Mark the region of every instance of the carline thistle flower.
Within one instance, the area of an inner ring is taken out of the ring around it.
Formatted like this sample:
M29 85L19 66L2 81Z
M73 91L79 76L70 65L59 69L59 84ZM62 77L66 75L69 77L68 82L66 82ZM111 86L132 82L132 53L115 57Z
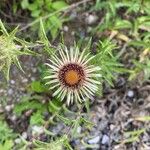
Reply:
M45 77L44 79L50 80L45 84L49 84L51 85L50 89L55 89L55 91L52 96L56 96L62 100L66 98L67 102L68 105L74 101L74 100L77 101L81 102L86 100L86 97L91 98L98 89L98 85L101 84L98 80L101 75L96 71L100 71L100 67L88 64L94 57L95 56L89 57L89 53L85 55L85 50L80 54L79 50L76 46L76 48L70 48L70 52L66 49L68 48L64 46L63 48L61 47L58 48L60 59L59 57L55 55L54 57L54 54L50 60L49 58L50 63L46 63L46 65L50 68L48 71L50 74L46 76Z

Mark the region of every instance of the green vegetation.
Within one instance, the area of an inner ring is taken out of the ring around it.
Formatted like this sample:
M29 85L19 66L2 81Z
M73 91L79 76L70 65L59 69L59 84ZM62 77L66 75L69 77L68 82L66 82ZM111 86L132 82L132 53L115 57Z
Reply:
M150 0L126 0L122 1L114 0L96 0L96 2L88 0L78 2L69 0L37 0L33 1L27 0L16 1L11 1L12 8L8 11L9 5L7 1L3 1L3 5L0 6L0 72L6 78L1 81L9 86L11 79L11 75L14 65L18 67L21 74L28 76L24 64L25 59L31 57L39 60L36 68L38 72L35 80L30 79L24 88L24 95L19 96L19 101L13 99L13 95L8 101L6 96L5 104L0 103L0 150L23 149L43 150L49 149L52 150L63 150L61 149L73 150L74 148L71 143L72 140L82 137L86 137L95 125L91 120L91 108L94 104L86 93L80 96L86 97L86 101L79 102L73 101L74 103L68 106L65 101L60 98L52 95L58 90L63 96L65 90L60 91L58 86L56 91L47 85L47 81L43 78L47 76L51 78L51 72L45 64L49 58L51 62L55 56L56 65L52 66L56 71L57 64L62 64L61 60L57 62L58 52L62 49L69 51L77 49L80 55L85 51L85 57L89 58L90 65L102 68L97 72L102 78L95 77L96 81L92 80L91 88L93 91L89 91L89 93L94 91L94 83L99 82L98 89L94 94L93 99L106 99L103 87L114 90L118 79L120 76L124 78L127 85L122 89L124 90L132 84L138 89L137 87L150 83ZM149 129L146 123L150 121L149 115L143 116L131 116L134 122L143 123L144 125L132 130L131 128L127 129L122 129L121 133L123 138L118 140L116 143L127 144L138 142L143 134ZM7 114L15 115L18 120L26 117L27 125L22 127L23 131L15 130ZM99 18L92 24L88 24L86 20L80 21L88 14L96 15ZM35 126L38 127L38 132L32 133L28 138L23 138L22 133L26 131L31 132ZM52 129L61 123L65 129L56 133ZM93 148L98 146L81 141L82 145L86 148ZM5 110L5 106L11 103L15 106L9 111ZM85 133L78 133L79 128L84 129ZM40 139L40 135L44 135L46 140ZM2 102L4 97L0 95L0 102ZM118 108L121 105L122 101L118 104ZM72 55L65 57L77 57ZM22 141L16 142L17 138ZM87 67L91 72L92 68ZM127 93L120 91L121 94ZM65 63L68 63L64 57ZM84 15L80 18L80 14ZM133 110L130 107L129 111ZM63 52L67 55L69 53ZM63 56L65 54L59 53ZM110 96L112 100L116 101ZM70 97L73 95L71 92ZM85 61L83 57L83 62ZM61 79L58 74L59 79Z

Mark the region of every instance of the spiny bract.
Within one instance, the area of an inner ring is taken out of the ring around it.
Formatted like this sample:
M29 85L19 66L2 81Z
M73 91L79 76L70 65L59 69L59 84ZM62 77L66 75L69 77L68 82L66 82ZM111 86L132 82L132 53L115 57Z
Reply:
M91 65L90 62L94 57L95 56L90 56L90 54L85 54L85 49L81 54L79 51L78 47L71 48L70 51L64 46L59 46L58 49L59 55L53 55L51 59L49 59L50 63L46 63L46 65L50 68L48 71L48 75L44 78L48 80L46 84L50 84L50 89L55 89L55 91L52 96L56 96L63 100L66 98L67 102L68 105L74 101L79 101L81 102L86 100L86 98L90 98L91 100L91 96L93 96L98 89L98 85L100 84L99 78L102 75L98 72L101 68L97 66Z

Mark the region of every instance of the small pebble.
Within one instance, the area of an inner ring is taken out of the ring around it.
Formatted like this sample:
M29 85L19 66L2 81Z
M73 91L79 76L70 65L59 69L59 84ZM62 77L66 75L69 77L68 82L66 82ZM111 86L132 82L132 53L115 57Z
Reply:
M114 130L115 126L116 125L110 124L110 130Z
M17 144L21 143L21 139L20 138L16 138L18 139L15 139L15 143Z
M12 106L11 105L7 105L6 107L5 105L5 110L9 112L10 111L12 110Z
M36 67L35 69L34 67L32 70L33 73L36 73L37 71Z
M14 104L11 104L11 108L13 109L14 108Z
M82 129L80 125L77 129L77 132L80 133L81 133L81 131Z
M15 84L15 81L14 80L10 80L11 85L12 84Z
M68 26L64 26L63 29L65 32L68 32L69 29Z
M31 77L31 81L35 81L37 79L35 77Z
M4 90L2 89L0 89L0 93L4 93Z
M94 137L93 139L88 140L88 143L91 144L97 144L100 140L100 136L96 136L98 137Z
M42 134L44 132L44 128L39 126L33 126L32 128L33 132L32 133L34 134L39 133L37 134Z
M63 130L64 126L63 124L59 124L53 128L52 131L53 133L58 134Z
M23 132L22 134L22 138L25 139L27 139L27 132Z
M127 96L132 98L133 96L134 98L134 91L130 90L129 90L127 94Z
M12 95L13 94L13 90L11 89L8 90L8 95Z
M28 79L24 78L22 81L22 83L27 83L28 81Z
M77 16L77 12L76 11L72 11L71 15L70 16L71 19L75 19Z
M74 140L72 140L71 143L72 146L75 147L78 145L80 145L80 140L78 139Z
M97 21L98 17L95 15L93 15L91 14L87 16L86 19L87 24L89 24L89 25L93 24Z
M11 116L11 120L14 121L17 119L16 115L12 115L14 116Z
M101 143L105 145L108 145L109 143L109 138L106 134L104 135L103 135Z
M74 36L75 34L74 30L73 32L72 30L71 35Z

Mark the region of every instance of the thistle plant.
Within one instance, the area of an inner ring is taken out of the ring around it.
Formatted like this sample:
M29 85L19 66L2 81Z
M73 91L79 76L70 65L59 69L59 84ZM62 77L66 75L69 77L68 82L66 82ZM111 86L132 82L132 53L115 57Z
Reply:
M26 48L25 43L23 40L18 39L15 35L18 29L18 27L17 27L10 33L8 33L0 19L0 30L2 34L0 36L0 71L2 71L3 72L5 77L6 77L7 81L9 80L9 75L11 64L15 64L17 66L23 71L19 61L18 58L21 55L30 55L31 53L31 51L30 51Z
M102 75L97 72L101 69L99 66L95 66L89 63L94 58L94 56L90 56L90 53L86 54L84 49L81 54L80 54L79 50L77 46L72 48L71 47L69 51L64 45L59 45L58 50L60 58L58 57L59 56L53 55L51 59L49 59L50 63L45 64L49 67L48 71L48 75L44 78L49 80L45 83L50 85L50 89L55 89L55 91L52 96L56 96L62 100L67 99L67 104L73 103L74 101L79 102L85 101L87 97L88 98L91 99L92 97L98 89L98 85L102 83L98 80L101 76Z

